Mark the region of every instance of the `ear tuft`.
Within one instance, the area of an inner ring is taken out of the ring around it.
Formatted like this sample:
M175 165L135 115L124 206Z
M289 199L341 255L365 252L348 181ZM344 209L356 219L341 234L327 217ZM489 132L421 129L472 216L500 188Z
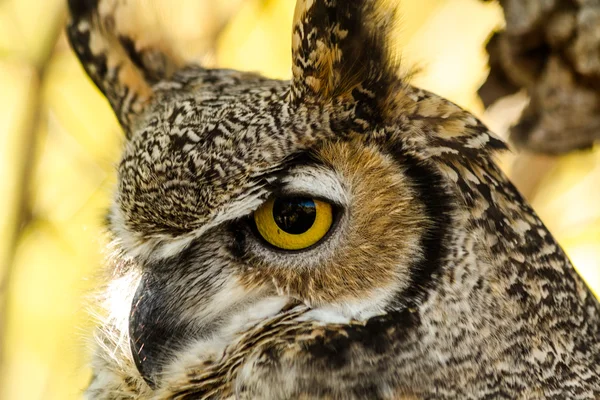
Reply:
M290 96L293 103L308 101L326 102L337 99L353 102L362 102L365 106L361 108L365 118L377 113L378 103L387 97L391 85L399 81L398 74L399 69L398 58L393 56L390 44L394 36L397 13L397 7L389 6L387 1L365 0L299 0L296 6L293 31L293 84Z
M156 32L143 26L140 15L142 10L143 0L69 0L70 17L67 32L70 43L89 76L108 99L128 137L135 131L135 123L153 96L152 84L168 78L177 70L183 66L183 62L170 51L170 47L156 36Z
M71 14L73 18L83 18L92 14L97 9L99 0L68 0L68 4Z

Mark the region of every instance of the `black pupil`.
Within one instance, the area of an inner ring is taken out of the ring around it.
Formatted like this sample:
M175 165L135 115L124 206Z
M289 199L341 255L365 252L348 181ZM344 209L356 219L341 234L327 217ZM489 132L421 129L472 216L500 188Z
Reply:
M273 209L273 217L278 227L282 230L290 234L300 234L304 233L310 229L314 223L316 218L316 206L313 200L309 198L296 197L292 198L281 198L275 199Z

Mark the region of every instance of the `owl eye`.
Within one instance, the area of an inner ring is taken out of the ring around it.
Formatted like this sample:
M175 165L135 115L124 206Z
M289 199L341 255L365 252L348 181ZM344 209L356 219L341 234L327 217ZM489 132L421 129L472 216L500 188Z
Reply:
M327 202L307 197L272 197L254 212L254 221L258 232L262 238L275 247L286 250L300 250L312 246L324 237L330 229L333 221L333 206Z

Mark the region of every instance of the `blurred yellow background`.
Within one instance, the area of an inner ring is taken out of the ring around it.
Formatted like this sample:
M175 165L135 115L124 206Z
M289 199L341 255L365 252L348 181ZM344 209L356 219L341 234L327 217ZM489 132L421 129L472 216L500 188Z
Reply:
M88 338L91 324L85 310L94 288L94 274L102 265L102 219L109 200L122 141L120 129L108 105L84 73L67 44L64 34L66 0L1 0L0 5L0 210L0 342L0 399L79 399L90 374L85 366L88 354ZM405 65L418 66L423 70L412 82L442 95L476 113L503 135L524 101L519 99L485 115L475 92L487 74L484 44L491 31L503 25L500 5L472 0L407 0L402 3L402 25L397 42ZM210 65L257 71L272 77L287 79L290 75L291 24L294 0L231 0L218 2L211 0L137 0L150 27L161 30L182 53L199 58ZM600 149L557 158L536 160L540 172L540 184L526 194L592 288L600 292ZM510 175L520 160L514 155L505 155L501 162Z

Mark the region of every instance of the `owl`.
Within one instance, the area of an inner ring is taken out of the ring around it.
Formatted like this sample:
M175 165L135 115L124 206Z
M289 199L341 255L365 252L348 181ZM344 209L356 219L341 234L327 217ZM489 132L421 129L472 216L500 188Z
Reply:
M293 21L291 81L272 80L253 73L203 67L181 59L152 32L140 32L130 22L135 14L134 2L123 0L70 0L67 33L72 47L88 75L109 101L126 135L113 201L107 220L112 239L104 318L96 330L93 377L85 396L94 399L600 399L600 306L550 233L493 161L506 145L473 116L447 100L409 85L390 46L396 11L392 3L372 0L298 0Z

